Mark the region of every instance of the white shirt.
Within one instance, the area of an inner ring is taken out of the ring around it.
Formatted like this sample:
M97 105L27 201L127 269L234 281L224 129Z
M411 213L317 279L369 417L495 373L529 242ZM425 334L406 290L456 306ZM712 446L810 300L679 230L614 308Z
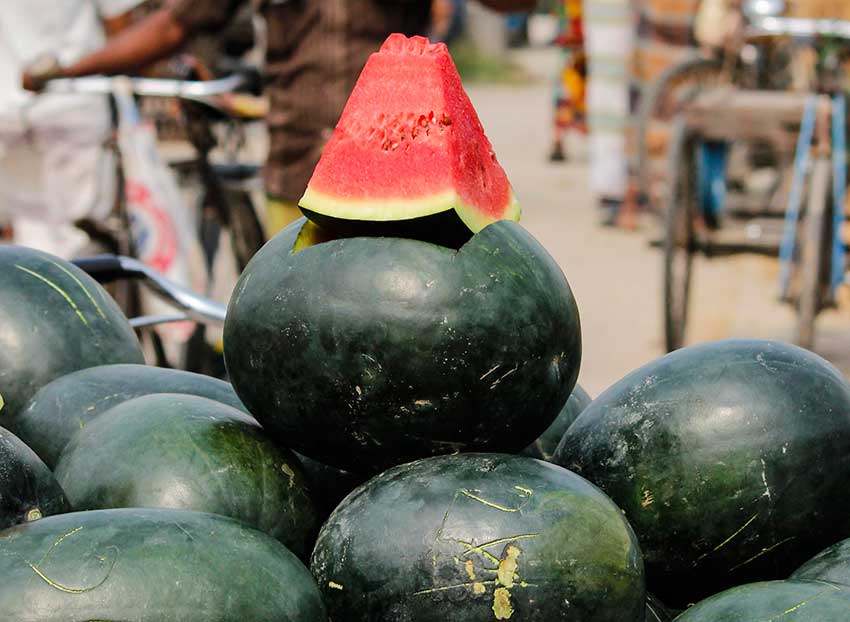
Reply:
M80 99L73 101L66 96L34 95L21 88L21 74L33 61L46 54L54 55L63 65L70 64L85 55L102 47L106 39L101 19L118 16L139 4L142 0L0 0L0 109L0 116L5 116L30 104L37 98L39 107L53 109L52 100L60 107L83 103Z
M86 235L71 225L76 219L86 217L101 219L108 215L113 205L116 188L114 154L105 144L112 129L107 97L96 95L36 94L26 91L20 86L22 73L33 61L46 54L54 55L64 66L103 46L105 37L102 20L117 16L139 4L141 0L0 0L0 221L12 219L16 243L35 247L68 258L75 255L87 240Z

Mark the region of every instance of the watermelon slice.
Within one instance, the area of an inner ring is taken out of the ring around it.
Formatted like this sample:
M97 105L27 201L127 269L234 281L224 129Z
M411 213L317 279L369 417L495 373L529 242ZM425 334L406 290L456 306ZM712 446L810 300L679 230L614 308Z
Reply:
M477 114L462 85L460 77L445 44L431 44L426 38L392 34L385 42L379 52L372 54L359 77L333 134L299 204L305 211L339 219L359 221L397 221L425 217L454 209L465 225L474 233L491 223L503 219L519 220L520 209L504 170L499 164Z

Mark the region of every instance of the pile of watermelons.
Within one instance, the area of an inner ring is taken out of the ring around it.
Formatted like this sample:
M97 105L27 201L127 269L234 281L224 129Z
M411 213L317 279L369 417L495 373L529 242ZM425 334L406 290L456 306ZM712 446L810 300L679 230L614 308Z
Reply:
M850 384L829 363L797 347L766 341L731 341L687 347L634 371L593 401L576 384L582 352L578 311L563 272L519 224L515 200L444 47L395 36L368 63L304 200L308 216L272 239L250 263L232 295L223 338L231 383L189 373L145 366L136 336L106 291L75 266L29 248L0 247L0 618L17 622L417 622L421 621L660 622L729 622L847 622L850 613Z

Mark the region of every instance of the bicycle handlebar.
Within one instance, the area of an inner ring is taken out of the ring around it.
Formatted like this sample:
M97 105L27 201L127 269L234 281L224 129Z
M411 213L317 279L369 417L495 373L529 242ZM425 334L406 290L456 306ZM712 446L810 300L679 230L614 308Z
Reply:
M223 78L206 81L197 81L119 76L89 76L77 78L59 78L48 81L44 92L63 94L111 94L121 85L129 85L132 92L139 96L172 97L197 100L233 92L251 83L249 77L243 73L237 73Z
M748 26L748 33L753 36L762 36L767 35L799 37L803 38L819 36L833 37L850 40L850 22L842 20L762 16L751 19Z
M110 255L100 255L76 259L72 262L100 283L108 283L124 279L139 280L161 299L182 311L185 315L173 315L137 318L130 322L136 327L171 321L176 321L188 319L207 324L224 324L226 306L212 300L205 298L166 278L139 260L124 256Z

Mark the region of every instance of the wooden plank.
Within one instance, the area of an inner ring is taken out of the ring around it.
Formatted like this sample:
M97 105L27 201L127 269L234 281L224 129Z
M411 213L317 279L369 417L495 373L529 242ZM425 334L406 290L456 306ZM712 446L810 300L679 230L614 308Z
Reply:
M724 87L707 91L694 99L685 112L689 128L707 138L719 140L743 140L766 139L785 146L794 142L805 105L807 94L761 91L748 91Z

